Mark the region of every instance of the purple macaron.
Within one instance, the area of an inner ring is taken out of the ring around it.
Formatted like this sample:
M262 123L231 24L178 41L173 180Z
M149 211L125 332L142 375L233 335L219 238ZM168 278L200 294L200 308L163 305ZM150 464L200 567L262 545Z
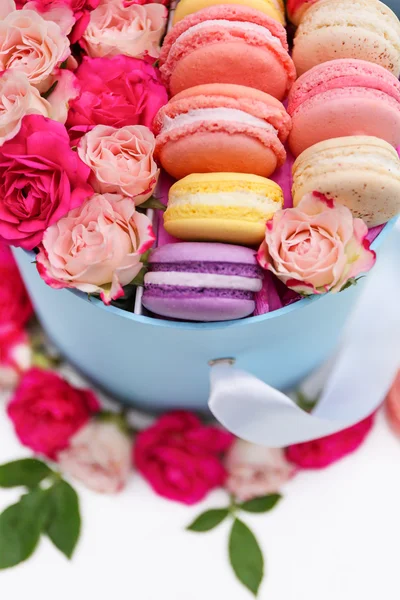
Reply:
M254 294L262 288L262 271L257 263L255 251L246 247L217 243L184 242L165 245L152 251L149 263L149 270L145 277L145 288L142 301L144 307L155 314L175 319L194 321L220 321L238 319L251 315L255 308Z

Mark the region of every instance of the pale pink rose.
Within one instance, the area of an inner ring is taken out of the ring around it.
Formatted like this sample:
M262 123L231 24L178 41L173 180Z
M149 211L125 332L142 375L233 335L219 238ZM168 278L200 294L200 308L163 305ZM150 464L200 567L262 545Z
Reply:
M65 0L52 0L44 3L42 0L29 0L24 6L24 10L31 10L39 12L43 19L55 22L60 28L63 34L67 35L71 32L73 27L75 24L75 19L73 10L66 4Z
M237 438L225 457L225 466L228 472L228 477L225 484L226 489L240 501L245 501L258 497L278 492L283 484L294 475L295 468L286 460L283 449L269 448L251 443Z
M72 437L69 447L58 454L57 459L62 471L79 480L92 490L102 493L115 493L120 491L124 488L131 469L131 463L132 441L114 422L99 421L95 419L81 429Z
M10 12L0 23L0 72L9 69L17 69L27 75L31 83L42 93L48 90L54 82L53 73L57 66L70 56L70 47L68 38L63 34L56 23L43 19L36 11L27 10Z
M10 13L16 10L16 5L14 0L1 0L0 5L0 19L5 19L9 13Z
M12 69L3 72L0 76L0 145L16 136L20 130L23 117L30 114L40 114L46 117L50 117L51 107L48 101L42 98L38 90L30 84L29 80L25 74L16 70Z
M80 93L80 87L76 76L70 71L66 69L57 69L54 75L57 84L47 99L50 106L50 110L49 117L64 124L65 124L67 120L70 103L78 97Z
M89 24L83 36L83 46L90 57L110 57L122 54L128 56L140 58L150 57L158 58L160 51L160 40L165 30L167 18L167 9L159 4L149 4L143 5L135 4L125 7L122 2L111 2L101 4L91 13Z
M18 383L22 373L30 368L32 359L32 354L28 336L24 330L13 329L5 333L0 333L0 390L5 389L13 389Z
M36 258L39 273L47 284L55 288L76 288L89 294L99 294L106 305L123 295L123 286L128 285L142 269L141 257L152 245L155 239L150 220L144 214L137 212L133 199L113 194L96 194L87 200L77 209L70 211L68 215L46 230Z
M155 142L154 136L148 128L140 125L117 128L102 125L98 125L80 139L78 153L83 162L91 168L93 176L90 181L95 191L102 193L115 193L134 198L136 206L142 203L151 196L158 179L159 171L153 157Z
M368 228L361 219L353 218L351 211L346 207L329 199L316 191L304 196L297 207L277 211L267 224L265 240L261 245L258 254L258 261L262 267L271 271L288 287L304 295L338 292L349 282L362 273L369 271L375 263L376 255L370 248L367 240Z

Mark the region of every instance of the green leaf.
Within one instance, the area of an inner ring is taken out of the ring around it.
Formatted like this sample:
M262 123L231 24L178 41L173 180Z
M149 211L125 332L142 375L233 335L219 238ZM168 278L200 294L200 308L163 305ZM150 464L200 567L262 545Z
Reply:
M45 92L41 94L42 98L47 99L52 93L56 88L58 84L58 81L55 81L51 87Z
M252 499L243 503L238 505L238 509L239 508L247 512L254 513L264 513L269 511L273 509L282 497L281 495L277 494L268 495Z
M187 528L187 530L195 532L205 532L209 531L213 529L217 526L227 517L229 513L229 509L211 509L199 515Z
M299 407L306 412L311 412L311 411L316 405L319 399L319 395L318 395L314 398L310 398L303 393L299 388L297 391L296 389L296 402Z
M32 458L27 458L0 465L0 487L7 488L22 486L26 486L28 488L34 488L44 479L53 473L51 469L43 462Z
M144 285L144 278L147 271L147 267L143 267L139 273L136 276L130 283L130 285L143 287Z
M10 506L1 513L0 518L0 569L6 569L17 565L29 558L33 553L39 541L41 531L45 523L47 515L47 491L38 489L23 496L18 503Z
M148 209L153 209L165 211L166 207L161 201L154 197L152 197L145 201L144 203L140 204L138 208L147 210Z
M49 516L46 531L46 533L53 543L67 558L71 558L79 539L81 526L81 521L78 496L74 489L64 480L59 480L49 491Z
M250 529L240 520L236 518L233 523L229 540L229 556L231 565L238 580L256 596L264 575L264 562L262 552L254 535Z

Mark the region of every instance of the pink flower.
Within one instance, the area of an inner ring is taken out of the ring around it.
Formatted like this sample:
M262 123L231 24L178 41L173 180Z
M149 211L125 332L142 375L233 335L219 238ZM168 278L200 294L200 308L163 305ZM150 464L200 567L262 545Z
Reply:
M389 422L394 432L398 435L400 435L400 370L399 370L386 397L385 402L386 414Z
M92 490L102 493L115 493L121 491L125 486L131 467L132 441L114 422L104 422L94 419L76 433L70 441L69 447L59 453L57 459L62 471L79 480Z
M73 387L55 373L32 367L23 377L7 409L8 414L13 423L17 435L21 442L37 453L55 459L58 452L62 450L68 446L73 435L88 422L92 414L98 411L100 407L96 396L89 390L78 389Z
M43 19L37 12L28 10L10 12L0 23L0 72L9 69L16 69L25 73L31 84L38 88L41 93L47 91L53 83L53 74L55 70L70 54L69 40L61 31L56 23Z
M160 41L165 30L168 12L165 7L159 4L147 4L143 5L135 4L124 6L122 0L103 0L98 7L90 14L90 20L82 39L82 44L90 57L111 57L121 54L132 57L143 58L147 57L158 58L160 51Z
M23 372L29 369L31 365L31 348L28 335L22 330L14 329L4 334L0 333L0 390L14 388L17 384Z
M204 426L197 416L185 411L176 411L161 416L154 425L138 434L134 448L134 461L137 468L142 475L150 484L156 493L167 498L190 505L200 501L206 496L209 491L224 484L226 473L220 458L223 452L227 451L233 440L232 435L215 427Z
M47 227L58 220L70 210L80 205L93 191L87 181L91 171L70 148L68 135L63 125L37 115L31 115L24 118L19 134L0 148L0 196L2 200L0 207L0 236L9 243L30 250L39 244Z
M375 262L375 253L369 249L369 243L366 239L368 232L367 225L360 219L353 219L351 211L346 207L326 198L321 194L315 192L305 195L297 207L277 211L267 225L265 240L261 245L258 254L260 266L271 271L290 288L299 293L306 295L340 291L347 283L358 275L371 269Z
M313 441L301 443L290 446L286 449L286 458L292 463L303 469L315 469L324 468L356 450L364 440L370 431L373 425L375 414L373 414L362 421L353 426L336 433Z
M40 275L49 286L56 288L75 288L90 294L100 293L103 302L107 304L123 295L122 287L130 283L142 269L141 255L151 247L155 239L150 220L144 214L136 212L133 200L119 195L106 194L92 196L81 207L74 210L53 225L45 232L37 259L37 267Z
M49 117L63 124L65 124L67 120L69 108L71 101L78 97L80 90L76 76L70 71L66 69L58 69L55 73L55 78L56 86L50 94L47 99L50 106Z
M283 484L294 475L295 468L288 463L282 449L269 448L250 443L241 439L237 439L228 452L225 461L225 465L228 472L228 477L224 487L240 501L246 501L253 498L278 492Z
M105 58L91 59L86 56L76 73L81 89L81 95L71 103L67 125L73 128L72 134L76 135L87 132L96 125L101 124L119 128L126 126L140 124L151 128L154 118L158 111L167 101L167 93L159 78L158 72L150 65L140 60L123 56L117 56L109 59Z
M153 157L155 142L154 136L148 128L140 125L123 127L119 129L107 126L98 125L84 136L80 141L78 149L79 157L92 169L92 177L90 181L94 189L102 194L107 192L120 194L133 198L136 205L143 203L151 196L158 179L159 171Z
M22 279L9 247L0 241L0 279L1 285L0 290L0 339L4 339L10 334L14 335L15 331L19 333L33 315L33 308Z

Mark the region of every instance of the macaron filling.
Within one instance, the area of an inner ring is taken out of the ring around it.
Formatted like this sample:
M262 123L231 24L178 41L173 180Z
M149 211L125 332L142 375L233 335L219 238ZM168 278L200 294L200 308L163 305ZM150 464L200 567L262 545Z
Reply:
M252 208L268 211L272 208L276 208L277 202L266 196L252 192L239 191L233 192L203 193L190 194L186 194L180 197L170 197L169 202L169 207L174 207L186 205L228 206Z
M278 135L278 131L269 123L262 119L238 109L219 107L217 108L207 108L193 109L170 118L165 112L162 116L162 121L161 132L164 133L199 122L210 121L215 121L218 123L222 121L238 124L236 123L266 129Z
M249 22L228 20L226 19L210 19L194 25L190 27L177 38L171 48L172 51L175 45L198 31L200 31L214 26L219 29L236 30L246 33L254 33L263 37L265 41L276 45L280 48L282 48L282 43L280 39L272 34L267 28L257 24Z
M261 280L251 277L244 277L236 275L223 275L208 273L203 273L200 278L197 273L183 272L159 272L155 271L145 274L145 284L164 285L195 288L202 288L206 287L216 289L236 289L244 291L255 292L259 291L262 287Z

